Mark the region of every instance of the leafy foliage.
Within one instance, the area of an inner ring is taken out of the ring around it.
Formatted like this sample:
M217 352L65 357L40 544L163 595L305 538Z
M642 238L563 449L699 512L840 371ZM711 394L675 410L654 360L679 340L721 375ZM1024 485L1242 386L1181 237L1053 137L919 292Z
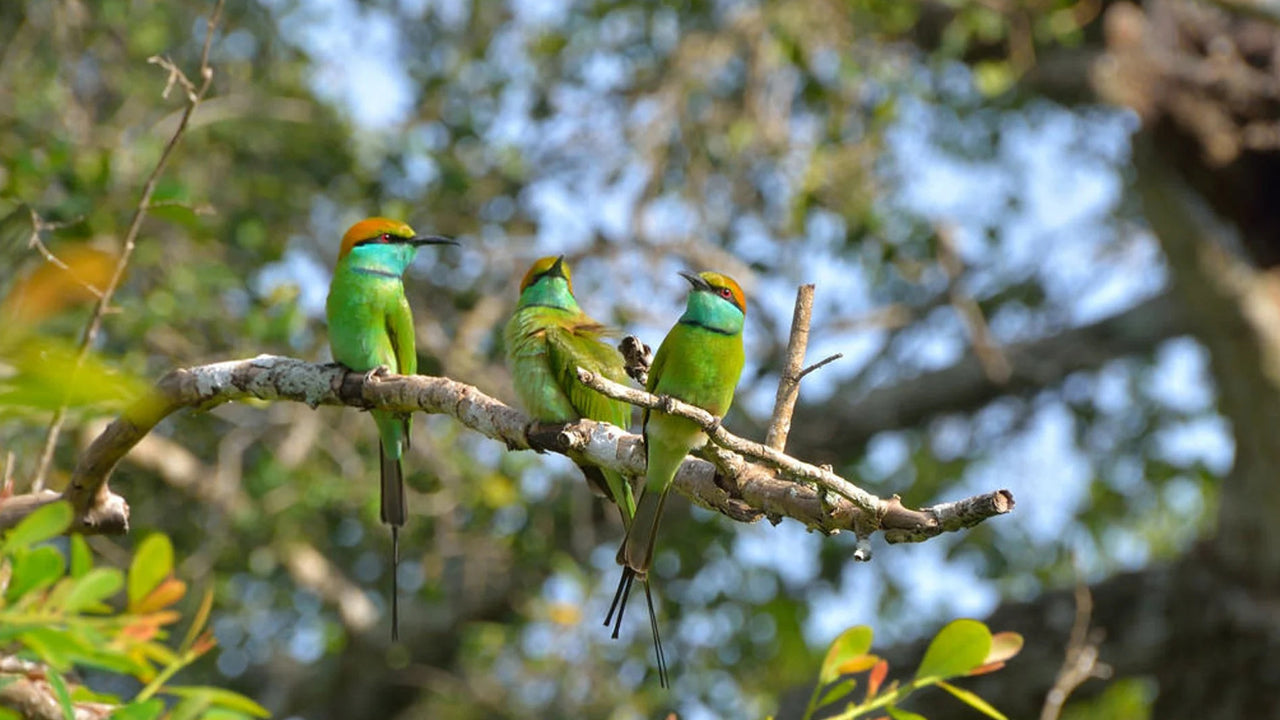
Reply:
M173 607L185 596L185 584L173 576L173 551L169 539L161 534L149 535L135 555L126 574L113 567L94 567L89 548L81 535L70 536L67 555L48 541L67 531L73 517L70 505L61 501L42 507L6 533L0 546L0 647L5 655L37 664L23 668L23 675L47 682L67 717L73 716L75 701L86 700L118 706L115 717L151 720L166 712L173 718L233 718L266 717L268 713L255 702L235 692L216 687L172 685L172 677L217 646L211 632L205 628L212 605L212 594L207 592L183 639L175 648L165 642L182 615ZM89 671L125 676L140 682L141 688L129 699L92 691L72 679L75 673ZM121 607L117 599L127 583L127 602ZM171 707L156 696L174 698ZM0 683L6 682L6 673L0 671Z
M944 626L931 641L912 679L904 683L895 680L885 684L890 669L887 661L871 653L872 631L868 626L855 626L841 633L832 643L822 664L818 680L804 716L806 720L816 717L844 720L869 716L876 711L882 711L895 720L914 720L924 717L897 706L913 692L931 686L939 687L985 715L996 720L1006 720L1005 716L977 695L948 682L954 678L980 675L998 670L1021 650L1023 639L1018 633L1006 632L992 634L982 622L969 619L957 619ZM858 682L857 676L864 673L862 700L855 699ZM844 705L835 714L828 711L839 705Z

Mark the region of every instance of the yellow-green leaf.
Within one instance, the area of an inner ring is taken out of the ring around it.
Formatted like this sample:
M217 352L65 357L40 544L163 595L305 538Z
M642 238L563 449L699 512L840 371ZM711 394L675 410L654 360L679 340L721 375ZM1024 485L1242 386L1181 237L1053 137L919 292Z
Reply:
M263 718L269 717L270 713L256 702L238 693L218 687L196 686L166 686L162 692L181 697L206 696L210 698L215 705L232 710Z
M128 574L128 603L130 608L134 608L172 572L174 555L172 545L168 537L160 533L154 533L143 540L136 551Z
M29 593L49 586L63 576L65 569L63 554L53 547L45 546L22 553L13 562L12 576L5 597L11 602L16 602Z
M1006 716L1001 713L980 697L971 691L957 687L946 682L940 681L936 684L980 712L995 720L1007 720Z
M54 693L65 720L75 720L75 714L70 694L64 679L58 671L52 668L46 668L46 677Z
M102 567L91 570L77 581L64 600L63 606L68 613L76 613L100 603L120 590L124 582L123 574L117 568Z
M6 537L0 555L7 555L57 536L66 531L73 518L73 511L70 504L64 501L57 501L41 507L19 522Z
M93 566L92 553L84 537L78 533L70 536L70 575L74 578L80 578L90 571Z
M963 675L983 664L991 648L991 633L983 623L969 619L958 619L944 626L930 643L916 673L916 681L925 683Z
M889 706L885 708L892 720L927 720L924 716L913 712L900 709L894 706Z
M840 666L850 660L866 654L871 649L873 633L869 626L856 626L846 630L837 637L831 645L822 664L819 679L819 685L830 683L840 675Z

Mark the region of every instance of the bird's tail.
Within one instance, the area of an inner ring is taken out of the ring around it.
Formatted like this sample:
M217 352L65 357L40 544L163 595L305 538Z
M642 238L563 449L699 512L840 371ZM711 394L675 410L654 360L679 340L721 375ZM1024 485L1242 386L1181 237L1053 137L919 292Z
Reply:
M619 637L620 628L631 586L638 573L631 568L624 566L616 592L605 620L605 626L613 626L611 637L615 639ZM669 687L669 680L664 652L660 636L660 632L649 580L647 575L640 578L644 586L660 684L664 688Z
M404 492L402 461L400 457L392 457L387 451L386 447L380 443L381 476L381 518L383 523L390 525L393 543L392 566L392 640L398 640L398 596L399 530L406 522L406 506Z
M669 485L660 491L654 492L646 488L641 493L632 521L627 529L626 536L618 552L617 562L640 573L647 573L652 561L655 541Z

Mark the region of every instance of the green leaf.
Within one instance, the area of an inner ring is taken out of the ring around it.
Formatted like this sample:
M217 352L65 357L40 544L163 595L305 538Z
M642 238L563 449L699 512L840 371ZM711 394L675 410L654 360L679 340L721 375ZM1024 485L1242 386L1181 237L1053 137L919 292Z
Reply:
M959 699L977 710L996 720L1007 720L1006 716L1001 713L980 697L971 691L955 686L943 681L939 681L937 685L946 690Z
M830 646L822 665L819 677L819 684L823 685L831 682L840 676L840 666L850 660L866 654L871 649L873 633L869 626L856 626L846 630L837 637Z
M857 682L851 678L843 681L833 683L823 691L820 698L814 706L816 708L822 707L837 700L842 696L851 694L857 687Z
M117 568L103 567L94 569L79 579L64 600L64 607L67 613L78 613L105 600L120 590L124 582L123 574Z
M51 667L46 669L46 677L52 689L62 711L65 720L75 720L75 714L69 691L62 675L55 669Z
M0 555L7 555L57 536L65 532L70 525L73 518L72 506L66 501L57 501L41 507L22 520L7 536L4 544L0 551Z
M18 636L18 642L33 651L44 663L61 670L69 670L78 659L91 652L91 648L76 636L65 630L60 630L48 625L43 625L29 628Z
M92 552L83 536L79 534L72 534L70 541L70 575L74 578L79 578L85 575L93 566Z
M162 581L172 572L174 555L172 545L168 537L161 533L155 533L150 535L141 542L135 553L128 575L128 603L130 608L135 607L140 602Z
M63 576L65 570L63 554L53 547L45 546L20 554L13 563L13 572L5 597L11 602L16 602L27 594L47 587Z
M194 720L205 712L212 705L212 700L206 692L189 696L177 703L170 712L167 720Z
M218 706L257 717L265 718L270 716L270 712L254 701L238 693L223 688L203 686L166 686L161 692L181 697L193 697L198 696L210 698L213 703Z
M924 716L913 712L900 709L893 706L887 706L886 711L893 720L927 720Z
M916 673L916 683L926 683L966 674L983 663L991 647L991 633L983 623L969 619L958 619L944 626L931 642Z
M155 698L131 703L114 711L111 716L112 720L157 720L166 708L164 702Z

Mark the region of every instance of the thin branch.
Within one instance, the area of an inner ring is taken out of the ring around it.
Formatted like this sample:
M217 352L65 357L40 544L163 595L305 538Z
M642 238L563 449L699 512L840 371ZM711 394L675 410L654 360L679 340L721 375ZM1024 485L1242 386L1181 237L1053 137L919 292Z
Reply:
M843 353L835 353L820 361L803 369L799 374L798 378L802 379L809 374L831 363L844 357Z
M121 281L129 262L159 179L176 147L187 129L190 119L211 85L214 72L208 63L211 45L225 0L218 0L209 16L200 62L201 83L197 89L188 88L188 103L179 120L177 127L165 146L144 185L122 244L121 251L110 279L102 290L91 316L83 331L75 361L67 383L72 386L100 330L103 318L108 312L111 300ZM32 483L33 493L43 488L61 430L66 418L67 407L65 400L55 412L47 431L45 442ZM186 79L178 69L169 63L170 76L165 91L166 95L176 75Z
M902 505L896 496L886 500L873 495L824 467L810 465L764 445L735 436L723 428L719 419L704 410L667 396L657 396L621 385L578 367L578 379L585 385L612 398L688 419L698 424L715 444L747 459L754 460L776 469L793 479L814 484L851 502L860 517L856 519L867 526L856 528L860 536L877 529L892 529L899 532L886 533L886 539L892 542L908 542L926 539L941 532L969 527L988 517L1009 512L1015 503L1009 490L1000 490L959 501L920 510L911 510ZM822 501L830 504L834 499L828 494Z
M964 271L964 264L955 247L953 227L944 224L938 227L936 234L938 240L937 257L948 277L948 294L951 304L964 323L976 355L986 376L994 383L1002 385L1008 381L1012 373L1010 362L993 338L985 318L976 300L961 289L959 281Z
M1076 588L1075 594L1076 612L1064 661L1052 687L1046 697L1039 720L1057 720L1069 696L1084 682L1092 677L1109 678L1113 672L1109 666L1098 662L1099 647L1105 635L1100 629L1090 630L1093 603L1091 594L1087 585L1081 582Z
M28 247L34 249L48 262L68 273L75 281L100 300L105 293L95 285L84 280L64 261L55 255L42 240L40 236L41 232L59 227L64 223L54 223L46 221L32 208L28 207L32 228L28 241Z
M803 364L809 336L815 285L805 284L798 288L783 372L779 381L771 422L766 435L765 445L780 452L785 450L795 406L799 393L800 382L803 376Z
M159 380L153 392L111 423L82 454L63 495L50 492L15 497L0 504L0 530L7 529L39 505L65 497L76 510L75 530L89 534L124 533L128 526L128 505L108 488L107 479L122 457L167 416L183 408L208 409L224 402L249 399L299 401L311 406L336 405L409 413L418 411L449 415L471 429L506 444L510 450L533 449L560 453L635 477L645 473L643 438L608 424L586 420L560 425L533 424L529 417L469 385L441 377L417 376L366 377L335 365L318 365L290 358L265 356L176 370ZM735 451L710 449L716 463L688 457L675 477L675 488L701 506L743 522L790 517L824 533L881 528L890 542L921 540L979 522L984 508L988 517L1008 512L1014 504L1010 493L999 491L956 503L919 510L906 509L894 498L882 501L825 470L806 465L772 450L768 467ZM800 483L777 476L778 458L810 483Z
M0 656L0 707L16 711L20 717L32 720L64 720L65 716L62 707L52 686L47 679L45 667L38 663L9 656ZM106 703L79 701L72 703L72 717L76 720L103 720L109 717L118 707Z

